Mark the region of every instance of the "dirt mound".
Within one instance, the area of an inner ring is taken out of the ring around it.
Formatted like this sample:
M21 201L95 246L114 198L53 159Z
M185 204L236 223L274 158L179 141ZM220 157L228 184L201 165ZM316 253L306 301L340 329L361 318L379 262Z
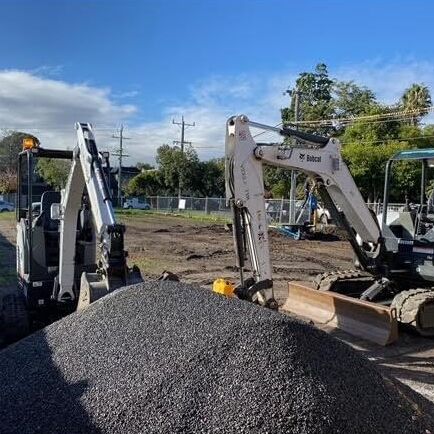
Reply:
M424 432L408 404L382 377L370 362L340 342L309 326L282 315L236 299L227 299L178 282L147 282L120 290L92 305L82 313L74 314L0 352L0 432L5 433L103 432L108 433L207 433L283 433L390 433L394 432L417 433Z

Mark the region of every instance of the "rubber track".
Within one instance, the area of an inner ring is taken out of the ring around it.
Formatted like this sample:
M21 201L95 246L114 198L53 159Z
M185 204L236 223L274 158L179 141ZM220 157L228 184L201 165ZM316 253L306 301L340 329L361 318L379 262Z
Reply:
M403 324L413 327L420 334L424 336L434 336L434 328L424 329L420 325L418 316L422 306L429 301L434 302L434 290L431 288L420 288L416 289L412 289L403 291L396 295L392 303L392 307L396 308L398 321Z
M359 271L361 270L352 269L347 270L339 271L323 273L317 276L314 281L317 285L317 290L324 291L330 291L332 287L336 282L346 280L350 280L356 278L368 277L372 275Z

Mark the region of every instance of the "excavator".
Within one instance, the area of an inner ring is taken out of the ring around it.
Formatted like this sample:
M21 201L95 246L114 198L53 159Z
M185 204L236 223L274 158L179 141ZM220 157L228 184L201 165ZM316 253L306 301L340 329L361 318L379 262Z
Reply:
M383 206L383 212L377 216L367 206L341 154L339 139L320 136L285 127L274 127L251 121L244 114L229 118L226 127L225 162L226 196L232 210L234 243L240 280L234 291L238 297L274 309L278 308L274 293L264 195L263 166L268 165L302 172L312 179L324 205L330 212L334 221L345 230L355 254L355 269L325 273L316 277L314 282L289 282L288 297L282 308L313 321L342 329L354 335L384 345L391 343L398 338L398 324L411 329L424 336L434 336L434 208L432 199L427 200L428 175L434 164L434 149L416 149L399 152L389 160L386 166ZM398 211L388 210L394 168L402 161L418 162L421 175L419 203L408 204ZM250 128L272 131L285 139L277 143L256 143ZM246 259L250 264L250 275L246 275Z
M77 146L72 150L43 149L35 137L26 138L23 143L23 151L19 154L16 216L17 232L17 261L18 293L3 296L1 318L7 341L13 341L27 334L32 323L45 325L73 311L82 309L91 303L120 287L141 281L140 270L135 266L129 268L127 264L127 253L124 249L124 225L117 223L103 167L104 155L98 152L91 123L76 123ZM71 165L65 189L61 191L45 191L38 195L38 161L44 159L69 161Z

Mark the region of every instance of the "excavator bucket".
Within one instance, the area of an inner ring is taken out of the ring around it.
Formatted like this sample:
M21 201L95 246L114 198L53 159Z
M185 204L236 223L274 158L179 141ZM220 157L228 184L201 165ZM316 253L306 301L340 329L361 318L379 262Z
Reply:
M288 298L281 309L309 319L315 322L340 329L350 334L381 345L387 345L397 340L398 336L398 327L395 309L370 302L357 299L329 291L320 291L315 289L310 282L289 282Z
M103 278L97 273L82 273L80 284L80 289L78 301L77 310L79 311L85 308L97 300L108 294L109 292L107 280Z
M82 310L92 303L121 287L139 283L143 281L139 268L134 265L130 270L128 268L126 284L122 279L112 278L108 281L105 277L98 273L82 273L80 284L80 289L78 301L77 310Z

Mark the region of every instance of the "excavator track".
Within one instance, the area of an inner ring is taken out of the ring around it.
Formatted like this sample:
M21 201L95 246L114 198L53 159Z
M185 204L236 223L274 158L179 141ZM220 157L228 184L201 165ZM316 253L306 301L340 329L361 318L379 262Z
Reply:
M395 309L396 313L397 321L407 327L415 330L420 334L424 336L434 336L434 288L419 288L402 291L395 296L391 305L391 309ZM353 295L363 290L363 288L369 286L374 280L372 276L362 270L348 270L324 273L317 276L314 281L319 291L330 291L347 295Z
M398 321L404 325L413 328L420 334L424 336L434 336L434 288L417 288L403 291L396 295L392 302L392 306L391 307L396 309Z
M337 271L324 273L317 275L314 281L317 287L316 289L320 291L331 291L345 294L346 295L351 295L358 292L361 292L373 283L374 280L371 274L355 269L351 269L347 270Z

